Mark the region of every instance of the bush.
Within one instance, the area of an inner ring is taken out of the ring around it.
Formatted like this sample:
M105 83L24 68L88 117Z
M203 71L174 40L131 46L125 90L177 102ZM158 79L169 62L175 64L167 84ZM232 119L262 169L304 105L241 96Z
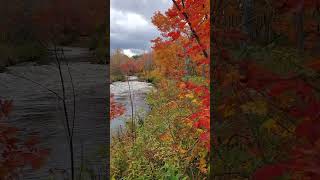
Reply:
M43 47L36 43L25 43L25 44L18 46L15 49L15 53L17 58L19 62L29 61L38 60L42 60L47 57L47 50Z
M21 62L32 61L41 61L45 59L48 55L46 49L38 44L33 42L24 42L23 44L15 45L10 45L7 43L1 43L0 46L0 67L3 67L16 64Z
M144 72L139 75L139 78L145 81L150 83L155 84L159 83L163 78L161 74L158 70L153 70L149 72Z
M111 75L110 78L111 82L120 81L126 81L126 79L124 75L123 74L119 74L117 75Z

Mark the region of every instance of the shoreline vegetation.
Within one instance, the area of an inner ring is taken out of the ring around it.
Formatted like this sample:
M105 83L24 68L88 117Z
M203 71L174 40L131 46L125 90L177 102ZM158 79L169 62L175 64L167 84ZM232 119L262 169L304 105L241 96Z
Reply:
M25 62L31 62L29 61L40 62L47 58L48 54L46 49L39 44L30 42L28 42L18 45L10 45L6 43L0 43L0 72L4 71L6 67L14 65Z
M50 47L55 44L59 46L74 47L88 48L89 53L93 58L88 59L90 63L102 64L106 64L107 51L105 41L105 24L101 24L91 32L87 35L83 36L79 34L68 33L60 36L60 37L53 41L49 40L41 40L41 38L33 37L32 36L19 39L15 39L9 36L4 38L0 39L0 72L5 71L6 67L26 62L35 62L39 64L48 63L50 56ZM51 46L48 44L52 44Z
M111 149L111 179L149 179L187 179L191 177L199 179L205 179L208 171L205 158L206 160L207 151L203 151L203 144L199 140L200 131L194 128L188 118L194 111L196 107L195 103L198 103L192 95L185 99L181 97L182 91L176 87L176 82L172 80L163 80L156 84L157 89L150 92L147 96L146 101L150 108L149 112L144 118L134 118L134 126L129 120L126 126L126 130L122 131L112 138ZM203 77L189 77L194 83L203 84Z
M173 1L172 6L163 13L156 11L151 20L160 32L160 37L153 38L151 51L132 58L125 56L119 48L111 55L110 68L111 79L119 80L121 76L134 75L145 81L153 83L156 90L147 95L146 101L150 108L149 113L141 119L131 116L126 125L127 131L122 131L112 139L110 150L111 154L110 165L111 180L153 179L166 180L188 180L192 179L199 180L209 179L210 169L209 159L210 149L210 109L209 74L210 51L209 46L210 42L209 33L210 22L209 13L209 1ZM111 97L111 117L121 116L122 112L121 104L115 103ZM135 102L131 99L130 106L125 108L133 109ZM183 13L179 10L184 7Z

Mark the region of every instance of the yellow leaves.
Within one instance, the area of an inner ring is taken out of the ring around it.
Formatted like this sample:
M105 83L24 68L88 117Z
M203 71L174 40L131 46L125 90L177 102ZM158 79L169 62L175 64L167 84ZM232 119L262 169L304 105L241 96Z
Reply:
M196 105L201 105L202 103L197 99L193 93L194 92L191 92L186 94L182 93L178 95L178 98L181 99L187 98L190 99L193 104Z
M183 94L179 94L178 97L179 99L183 99L185 96Z
M279 117L274 117L267 120L262 124L261 128L263 128L267 130L267 131L271 133L275 133L279 135L283 138L285 138L291 135L290 133L295 131L295 126L291 125L292 126L287 127L287 125L282 125L282 127L278 124L282 122L281 121ZM288 132L289 130L290 132Z
M236 112L234 105L235 106L234 104L226 104L218 106L218 111L220 111L223 117L226 118L227 118L235 114Z
M168 107L173 108L177 108L178 106L177 102L175 101L170 101L167 105Z
M270 119L269 119L262 124L262 127L268 130L268 131L277 130L278 129L278 125L277 125L275 120L272 118Z
M198 168L202 173L206 174L208 171L207 165L208 165L206 158L208 154L204 152L199 152L200 157L199 161Z
M160 140L164 142L168 142L173 141L173 140L172 136L168 133L164 133L159 136Z
M197 128L196 131L200 134L204 132L204 130L200 128Z
M193 93L189 93L184 96L191 99L195 98L194 97Z
M177 152L181 154L184 154L188 151L184 149L180 146L178 145L176 146L174 146L174 150Z
M192 102L193 103L197 105L201 105L201 101L200 103L197 99L193 99Z
M199 162L199 167L198 167L201 172L205 174L207 173L207 163L205 159L203 158L201 158Z
M247 103L240 106L240 107L243 112L251 114L264 115L266 114L268 109L267 107L267 103L265 101L259 100L258 101L248 102Z
M189 119L190 118L186 118L182 120L183 124L190 128L193 127L193 122L194 124L193 120Z

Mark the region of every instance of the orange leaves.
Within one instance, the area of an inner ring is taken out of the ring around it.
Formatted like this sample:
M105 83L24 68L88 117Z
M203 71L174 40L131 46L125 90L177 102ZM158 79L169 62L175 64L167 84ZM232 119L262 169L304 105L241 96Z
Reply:
M173 0L173 6L162 15L159 11L152 17L152 22L161 32L161 36L153 40L154 58L155 66L167 79L174 80L179 91L178 98L174 99L174 103L170 101L167 105L174 109L181 107L187 106L188 112L184 120L179 121L179 126L183 126L192 132L191 141L198 139L197 143L193 145L192 150L186 150L174 145L174 147L180 154L188 156L187 159L193 159L200 156L196 161L196 165L202 174L208 174L208 168L206 159L210 150L210 103L209 80L209 74L208 72L210 61L210 0ZM159 137L162 142L182 141L186 140L175 139L169 132L165 132ZM183 80L186 76L197 77L197 84ZM166 88L162 85L159 85L162 90Z
M127 75L131 75L138 72L139 68L137 62L134 61L134 60L130 60L120 65L120 68L123 73Z
M210 41L210 19L209 10L210 4L208 0L189 0L184 2L175 0L173 6L164 14L156 13L152 19L153 24L156 25L161 32L163 37L166 38L170 37L172 41L160 41L160 38L154 41L154 47L155 51L161 52L165 52L171 45L177 46L177 50L173 51L174 55L174 58L170 58L171 64L184 64L187 58L188 59L195 63L195 69L201 69L200 66L208 66L210 61L210 57L208 57L208 52ZM175 76L182 76L186 73L181 73L185 70L179 68L180 74L179 72L174 72ZM177 60L180 61L179 63L173 62ZM170 69L174 70L177 68L172 67ZM156 61L158 59L156 56Z
M173 139L171 135L167 132L162 134L159 136L159 137L161 141L166 142L171 142Z
M181 82L179 85L179 88L182 89L186 88L186 83L185 82Z
M157 26L158 29L163 32L167 32L170 28L170 24L168 18L160 12L156 12L152 18L152 23L156 26Z
M174 42L166 44L162 44L162 41L159 45L158 43L155 49L154 47L154 53L153 57L156 68L160 70L163 74L169 77L174 77L179 76L180 78L180 74L184 67L184 63L183 58L178 56L177 53L181 51L181 46L176 42Z

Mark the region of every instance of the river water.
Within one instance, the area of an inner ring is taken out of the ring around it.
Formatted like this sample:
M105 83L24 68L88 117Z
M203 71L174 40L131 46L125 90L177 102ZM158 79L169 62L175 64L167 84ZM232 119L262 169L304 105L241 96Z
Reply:
M14 102L14 108L7 123L9 123L24 130L24 132L38 132L42 140L41 146L45 148L50 148L51 150L48 160L45 166L39 170L35 171L31 171L27 169L22 179L48 179L48 171L51 169L63 169L68 170L70 166L70 157L68 148L64 123L64 115L61 101L52 93L45 88L47 88L62 95L58 70L55 63L51 63L44 65L38 65L34 63L24 63L9 67L7 72L0 73L0 99L12 99ZM106 96L108 85L106 81L108 72L106 65L92 64L88 62L89 54L86 49L76 48L67 48L66 57L71 61L69 65L74 84L76 96L76 111L74 135L75 162L77 167L79 167L82 159L86 166L93 169L98 176L105 174L105 165L106 159L98 157L97 153L108 140L106 117L106 103L107 99ZM63 63L62 69L66 84L66 90L69 113L69 117L72 118L72 90L70 80L67 71L67 66ZM43 86L41 88L38 84ZM62 179L62 177L56 179Z
M122 104L125 108L125 112L122 116L118 117L111 121L110 126L110 132L112 136L116 136L120 129L124 130L125 128L125 123L130 120L132 112L131 106L129 86L130 85L131 94L133 103L133 114L135 118L139 117L143 118L147 112L148 112L149 108L145 100L145 99L147 95L153 88L152 84L147 82L139 81L139 79L135 76L129 76L128 81L124 82L113 82L110 86L110 93L113 94L116 102ZM129 80L129 85L128 83Z

